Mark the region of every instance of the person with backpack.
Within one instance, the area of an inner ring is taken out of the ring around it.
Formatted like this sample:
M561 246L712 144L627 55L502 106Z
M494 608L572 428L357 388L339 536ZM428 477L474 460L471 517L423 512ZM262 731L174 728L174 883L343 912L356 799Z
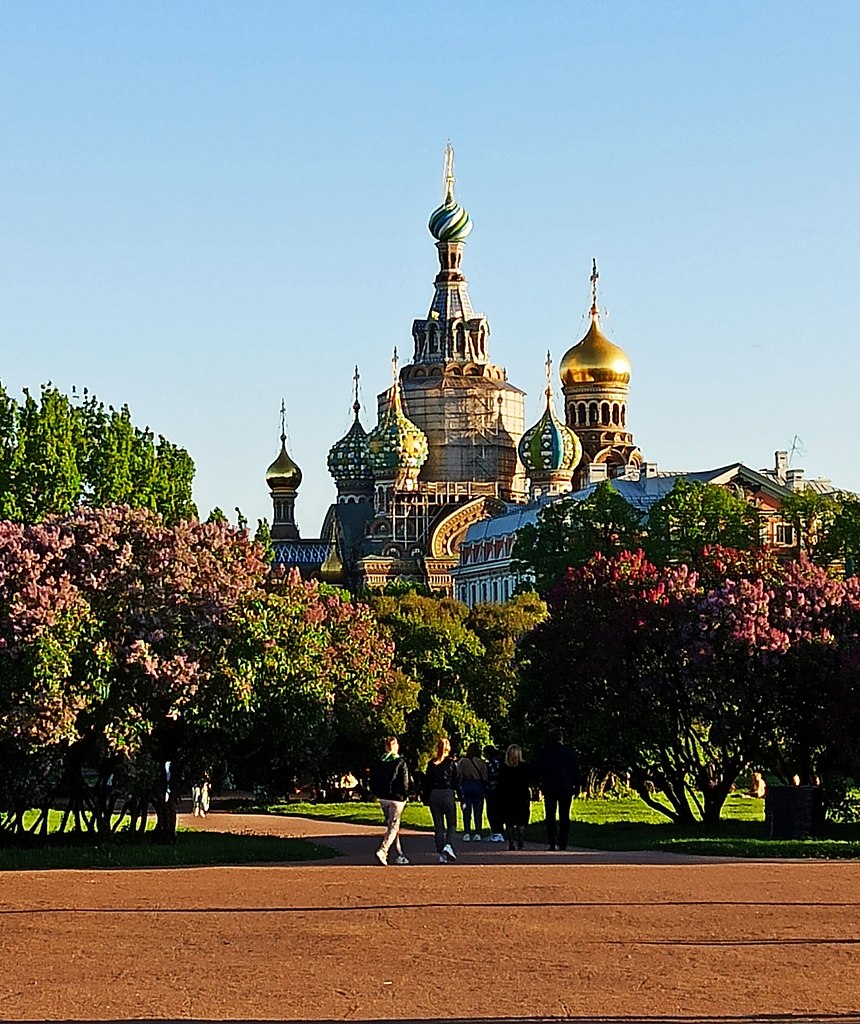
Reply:
M483 759L487 767L488 777L485 796L486 802L486 810L490 833L485 837L485 841L494 842L503 842L504 820L498 792L498 782L501 763L499 752L495 746L489 745L483 749Z
M385 751L380 760L373 765L370 776L370 789L380 804L386 828L381 844L374 855L382 866L388 866L389 851L393 845L395 852L395 865L406 865L410 863L402 851L399 833L402 814L408 795L410 783L408 767L404 758L400 757L398 737L390 736L385 739Z
M463 842L480 841L486 788L488 781L488 767L481 757L481 749L478 743L469 744L466 754L458 762L463 818Z

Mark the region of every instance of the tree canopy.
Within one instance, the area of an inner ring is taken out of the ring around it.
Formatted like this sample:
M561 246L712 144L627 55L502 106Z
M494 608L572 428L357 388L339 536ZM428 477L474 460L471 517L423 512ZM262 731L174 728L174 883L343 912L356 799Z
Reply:
M67 515L79 506L129 505L161 513L169 524L197 516L191 493L195 465L186 451L147 429L134 426L128 406L117 409L106 407L87 391L79 401L68 398L51 385L43 385L37 398L25 389L23 402L16 402L0 384L0 519L33 524L53 515Z
M857 771L856 742L846 742L857 731L860 687L856 670L860 629L860 582L839 583L811 565L768 563L763 573L746 552L704 550L701 574L685 565L657 567L642 551L595 558L585 566L572 568L549 596L550 617L534 629L523 646L524 678L519 697L519 713L532 729L562 722L574 736L587 762L627 776L644 801L678 823L717 823L722 805L738 775L749 763L765 764L786 779L796 772Z

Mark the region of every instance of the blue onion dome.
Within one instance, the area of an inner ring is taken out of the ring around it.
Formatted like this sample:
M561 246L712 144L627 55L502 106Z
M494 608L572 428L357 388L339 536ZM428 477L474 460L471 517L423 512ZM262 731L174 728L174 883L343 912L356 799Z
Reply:
M582 455L582 446L577 434L558 419L553 407L552 390L547 388L547 408L538 422L523 434L518 446L518 453L522 462L529 474L553 472L572 472L580 462Z
M271 490L286 488L296 490L302 482L302 472L286 451L284 434L281 434L281 449L277 458L269 467L266 473L266 482Z
M355 418L347 434L333 445L329 451L327 461L329 472L337 483L366 480L373 478L368 456L367 441L367 434L359 420L360 405L357 401L353 406Z
M429 450L426 434L403 413L399 381L395 381L390 390L388 404L377 425L367 436L366 443L369 463L374 476L389 476L403 474L414 480L428 456Z

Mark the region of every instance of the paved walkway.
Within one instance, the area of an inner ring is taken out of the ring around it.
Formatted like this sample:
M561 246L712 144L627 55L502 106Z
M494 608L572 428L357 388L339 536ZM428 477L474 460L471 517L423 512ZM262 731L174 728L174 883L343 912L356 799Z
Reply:
M346 856L310 864L114 871L9 872L0 874L0 1020L253 1020L470 1021L569 1019L585 1024L664 1024L816 1021L841 1024L860 1022L860 864L852 862L708 863L696 858L662 858L660 863L633 862L631 855L496 851L488 846L464 851L458 865L433 864L432 837L418 833L404 837L414 866L384 870L369 861L380 829L290 818L214 814L198 826L306 835L339 848Z
M243 814L223 813L216 810L203 819L185 813L179 816L180 826L222 832L249 833L308 839L338 851L338 866L376 864L373 854L383 833L381 817L379 826L365 825L288 815ZM725 863L725 858L709 858L658 851L598 851L587 849L571 849L564 852L547 850L546 844L528 844L524 851L509 851L507 843L463 843L458 835L456 850L459 864L464 866L481 864L642 864ZM404 851L413 865L438 863L432 832L401 829L401 841ZM328 859L300 863L331 866L334 861Z

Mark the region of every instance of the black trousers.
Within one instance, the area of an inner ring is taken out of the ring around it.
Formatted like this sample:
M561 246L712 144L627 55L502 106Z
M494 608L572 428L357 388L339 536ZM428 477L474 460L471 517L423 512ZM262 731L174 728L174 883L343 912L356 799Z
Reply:
M561 849L566 849L568 841L572 795L572 791L562 792L544 792L543 796L545 812L545 821L548 841L550 845L557 846Z

